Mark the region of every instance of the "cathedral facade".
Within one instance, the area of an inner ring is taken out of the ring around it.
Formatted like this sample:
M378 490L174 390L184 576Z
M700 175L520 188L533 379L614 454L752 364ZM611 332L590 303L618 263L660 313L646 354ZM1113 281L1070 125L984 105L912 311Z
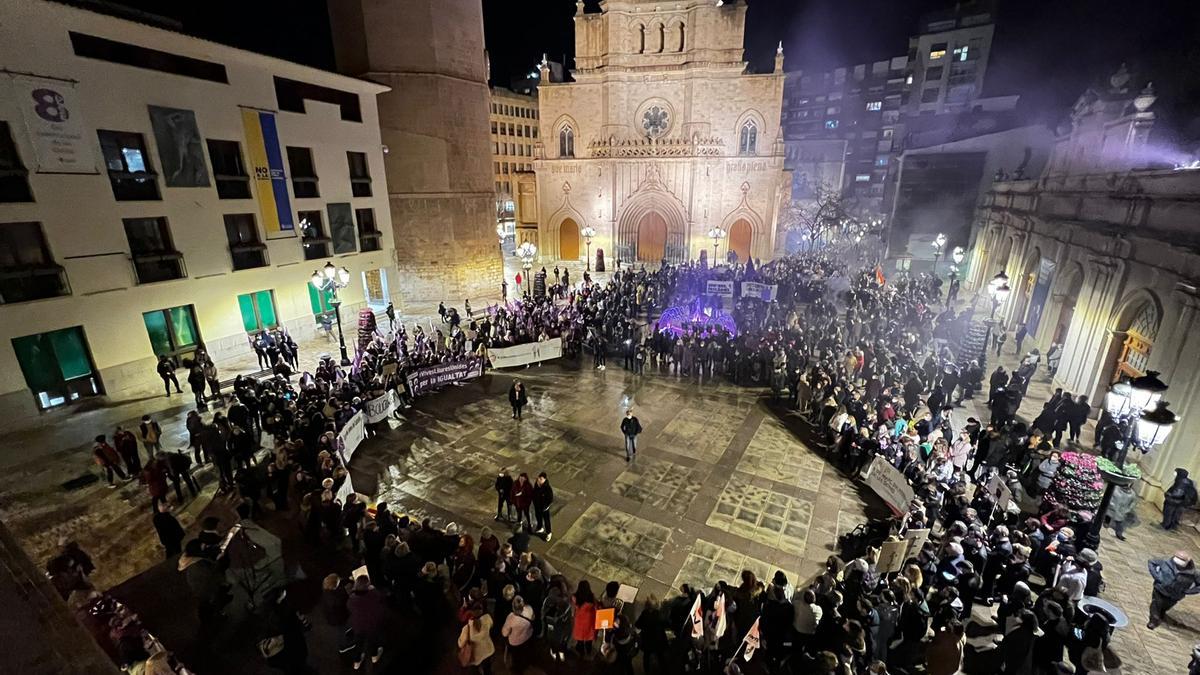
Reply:
M710 230L719 226L726 235L716 241L721 261L735 253L738 260L771 258L776 248L776 223L787 192L780 115L783 89L782 50L777 54L773 73L750 74L742 55L746 4L688 0L666 3L643 0L606 0L598 13L585 13L579 1L575 18L576 65L573 82L552 83L544 70L539 92L539 138L535 160L538 244L543 260L583 260L588 253L584 228L594 228L590 255L628 263L680 262L715 255Z

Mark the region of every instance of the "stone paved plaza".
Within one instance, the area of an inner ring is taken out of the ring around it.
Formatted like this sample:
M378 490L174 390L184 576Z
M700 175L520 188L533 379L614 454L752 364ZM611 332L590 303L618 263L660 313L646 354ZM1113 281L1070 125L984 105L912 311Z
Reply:
M555 538L548 544L535 537L532 546L572 579L617 580L639 588L639 597L667 595L682 582L708 587L718 579L734 580L743 568L767 578L780 568L795 582L806 583L832 552L838 534L883 511L880 504L799 440L804 425L793 415L769 403L764 391L720 383L698 384L660 375L634 376L615 366L601 373L568 362L513 371L528 385L531 403L520 423L511 419L506 394L512 376L500 373L423 398L388 430L364 443L350 465L356 489L370 497L388 500L396 511L458 524L475 534L483 525L495 526L493 480L498 469L549 473L557 498L553 511ZM68 493L58 484L87 470L89 427L109 429L117 422L131 423L137 418L123 409L87 413L58 426L10 437L13 448L55 446L74 428L77 440L24 462L13 461L0 480L0 515L39 565L51 554L60 535L75 538L98 559L97 584L106 588L147 570L162 558L149 521L149 498L136 482L111 491L99 483ZM1192 645L1200 641L1200 603L1186 599L1173 613L1175 621L1153 632L1144 628L1150 589L1145 560L1181 549L1197 551L1195 530L1189 526L1168 534L1156 527L1157 510L1141 503L1142 525L1129 530L1126 543L1106 534L1101 551L1108 587L1104 595L1130 612L1130 627L1115 634L1115 649L1125 660L1124 673L1183 672ZM626 406L632 405L644 426L636 461L626 464L618 424ZM187 527L209 505L215 481L207 467L201 475L203 495L187 504L181 519ZM182 409L159 406L171 448L183 443ZM987 621L986 609L977 607L976 618Z

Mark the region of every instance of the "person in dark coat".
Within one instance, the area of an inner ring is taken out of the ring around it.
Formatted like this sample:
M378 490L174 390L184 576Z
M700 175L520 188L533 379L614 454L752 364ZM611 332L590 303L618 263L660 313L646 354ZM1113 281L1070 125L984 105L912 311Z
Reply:
M175 366L166 355L160 355L156 369L158 374L163 381L167 398L171 393L171 385L173 384L177 393L182 393L178 380L175 373Z
M632 458L636 456L636 438L642 431L642 427L639 420L633 413L633 409L627 409L625 417L622 421L620 427L625 439L626 461L631 461Z
M497 494L496 521L509 520L513 519L513 505L511 501L511 493L514 481L506 468L502 468L496 477L494 487Z
M520 420L522 408L526 405L528 400L526 389L520 380L514 380L513 384L510 388L508 395L509 401L512 408L512 418Z
M157 505L152 521L160 541L165 549L165 557L169 559L182 552L182 544L185 537L184 529L170 511L171 506L163 499Z
M552 535L550 508L554 500L554 494L546 473L541 471L534 482L532 499L537 527L534 534L542 534L547 542L551 541Z
M353 589L347 602L347 608L349 613L348 624L357 642L359 652L354 665L354 669L359 669L368 656L372 663L378 663L384 652L383 641L387 609L383 595L370 583L369 577L362 575L355 579Z
M526 473L521 473L513 485L510 498L517 511L517 527L523 526L529 530L533 529L529 511L533 501L533 487Z
M1149 561L1148 568L1153 580L1153 586L1147 628L1154 629L1164 621L1166 612L1173 608L1178 602L1188 595L1200 593L1200 575L1190 554L1179 550L1170 558Z
M1190 478L1187 470L1180 468L1176 468L1176 477L1170 488L1166 490L1164 496L1162 528L1168 530L1172 529L1178 525L1183 511L1197 504L1197 491L1194 481Z
M134 475L141 472L142 467L138 450L138 444L137 437L131 432L118 425L113 433L113 443L118 453L124 462L130 475Z
M105 435L97 435L95 439L95 443L93 447L93 455L96 463L105 471L109 487L115 487L114 473L123 480L127 480L127 476L121 467L119 453L107 441Z

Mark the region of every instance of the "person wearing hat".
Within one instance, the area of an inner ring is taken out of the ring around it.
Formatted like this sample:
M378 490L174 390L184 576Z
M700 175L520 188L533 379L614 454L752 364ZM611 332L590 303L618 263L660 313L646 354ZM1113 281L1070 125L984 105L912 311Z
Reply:
M1147 628L1154 629L1161 624L1167 612L1186 596L1200 593L1200 575L1190 554L1178 550L1172 557L1148 562L1148 568L1153 580L1152 596L1149 609L1149 618Z
M1176 477L1170 488L1166 490L1164 494L1162 528L1168 531L1178 525L1183 511L1195 505L1199 499L1194 481L1188 477L1188 471L1181 468L1176 468Z

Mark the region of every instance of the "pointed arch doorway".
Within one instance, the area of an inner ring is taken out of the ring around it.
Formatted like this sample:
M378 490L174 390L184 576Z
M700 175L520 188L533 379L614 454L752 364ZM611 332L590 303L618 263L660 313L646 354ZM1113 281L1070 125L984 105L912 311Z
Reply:
M571 218L565 218L559 226L559 258L562 260L578 260L580 257L580 232L578 224Z
M736 261L740 263L744 263L748 261L751 255L752 233L752 228L749 222L744 219L738 219L730 228L728 235L728 251L736 254Z
M656 211L651 211L644 214L638 224L637 233L637 240L635 257L638 262L660 263L666 255L667 225L665 218Z

